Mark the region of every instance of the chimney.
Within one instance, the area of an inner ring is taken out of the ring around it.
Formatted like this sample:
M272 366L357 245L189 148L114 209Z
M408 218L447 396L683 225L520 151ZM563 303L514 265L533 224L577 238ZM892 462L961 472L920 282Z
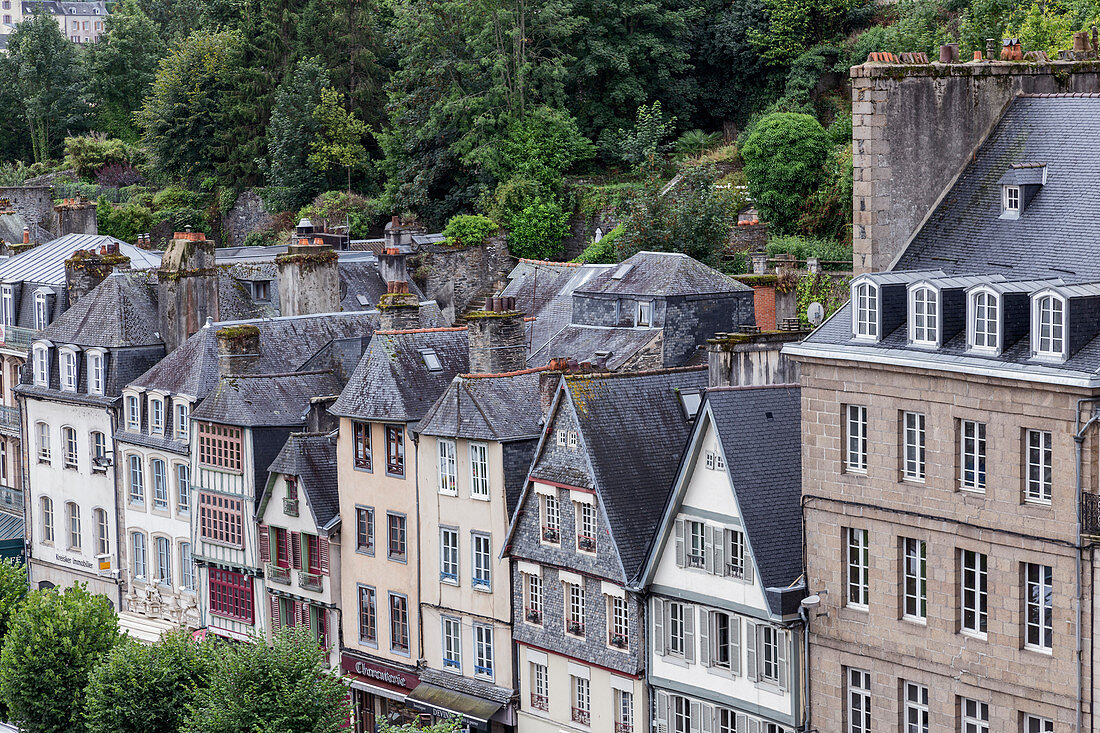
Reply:
M553 400L559 386L562 374L561 359L551 359L550 364L550 369L545 371L539 372L539 392L541 412L544 419L548 416Z
M168 351L172 351L198 330L207 319L219 320L219 308L217 273L215 265L214 243L201 232L193 232L175 232L164 254L158 272L158 329Z
M719 333L707 341L709 387L742 386L763 386L773 384L799 383L799 364L783 355L781 350L785 343L799 341L810 333L809 329L803 330L760 332L756 328L754 333Z
M65 263L65 276L69 305L73 306L84 296L90 292L116 270L127 270L130 266L130 259L118 253L117 246L112 250L105 247L98 253L85 250L77 250Z
M330 432L339 428L339 419L331 414L329 410L339 395L325 395L327 396L314 397L310 399L310 404L306 419L306 431L314 433L321 432Z
M260 331L257 326L249 324L222 327L216 333L218 348L218 361L219 373L223 375L235 375L248 373L254 364L258 363L261 353Z
M295 241L288 248L287 253L276 257L281 316L293 316L320 313L332 313L340 310L340 285L337 253L327 244L312 244L314 228L308 219L303 219L296 228Z
M407 282L392 282L387 282L387 293L381 296L378 308L380 315L380 330L402 330L417 329L422 327L419 298L414 294L410 293Z
M23 231L23 245L29 245L31 240L30 239L30 231L29 226L24 226Z
M64 199L62 203L54 207L53 220L53 230L58 237L70 234L77 234L94 235L98 234L97 213L96 214L97 203L82 198Z
M515 297L493 297L487 303L487 310L472 312L466 316L469 334L470 368L471 373L479 374L505 373L526 369L526 336L524 313L515 310Z

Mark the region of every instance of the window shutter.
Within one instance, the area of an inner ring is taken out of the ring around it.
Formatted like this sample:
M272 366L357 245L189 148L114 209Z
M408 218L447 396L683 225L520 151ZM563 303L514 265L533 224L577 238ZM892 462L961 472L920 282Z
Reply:
M748 719L746 729L747 733L761 733L761 722L756 719Z
M788 654L789 634L785 632L778 632L778 663L779 685L782 690L787 690L789 686L788 677L788 664L787 660Z
M715 528L713 538L714 574L723 576L728 575L725 548L725 538L726 530L723 528Z
M735 675L740 675L741 671L741 617L735 614L731 614L730 619L730 648L731 672Z
M746 666L747 666L746 672L750 680L754 682L758 680L756 643L757 639L757 624L751 621L746 620L745 640L747 652Z
M712 615L707 609L700 607L699 612L699 626L700 652L699 659L701 664L705 667L710 667L710 644L709 640L711 636L711 619Z
M684 620L684 637L685 659L689 664L695 662L695 635L694 631L695 621L695 614L694 607L686 604L685 603L683 616Z
M748 728L748 716L742 713L737 713L735 717L735 724L737 733L747 732Z
M261 563L269 563L271 555L270 550L270 546L269 529L267 525L261 524L258 526L259 546L259 555Z
M665 610L665 602L655 597L650 607L653 618L654 651L659 656L665 656L665 626L664 622Z
M675 520L675 541L676 563L677 567L685 567L686 563L685 554L684 529L684 520Z
M312 629L312 621L309 604L305 603L299 603L301 622L303 626Z
M715 721L716 709L712 706L704 704L702 706L702 733L713 733L715 726Z
M657 733L668 733L669 708L670 704L668 693L661 691L657 691L656 696L656 725Z
M322 575L329 575L329 560L330 544L328 539L324 538L318 538L319 552L319 560L320 570Z
M716 555L714 551L714 539L715 529L709 525L704 525L704 567L707 572L713 574L716 572Z
M754 582L754 575L753 558L747 547L747 542L746 544L743 538L743 562L744 572L743 577L746 582L750 583Z
M279 597L274 595L269 595L271 610L272 628L273 634L279 631L281 627L281 618Z
M291 543L292 565L294 569L302 570L301 534L298 532L291 532Z
M691 731L701 731L702 707L701 703L692 700L689 705L689 714L690 718L689 723Z

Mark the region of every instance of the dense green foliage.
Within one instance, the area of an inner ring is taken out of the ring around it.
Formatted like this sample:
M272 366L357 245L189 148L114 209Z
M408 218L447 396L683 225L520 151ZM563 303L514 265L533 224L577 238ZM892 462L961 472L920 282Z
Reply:
M822 177L830 145L827 133L817 120L806 114L776 112L767 116L757 124L741 150L749 192L764 219L771 223L777 233L791 233L795 231L798 213L807 197Z
M493 220L481 215L456 215L449 220L443 230L447 243L456 246L477 246L482 244L500 228Z

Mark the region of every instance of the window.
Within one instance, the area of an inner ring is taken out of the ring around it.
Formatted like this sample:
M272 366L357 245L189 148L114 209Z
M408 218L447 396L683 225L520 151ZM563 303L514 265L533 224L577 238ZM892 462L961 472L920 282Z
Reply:
M101 556L109 554L109 531L107 515L103 509L98 508L93 511L94 522L96 537L96 553Z
M371 436L369 423L353 422L353 428L354 450L354 467L370 471L372 469Z
M647 327L651 325L652 319L652 302L648 301L639 301L638 304L636 321L635 325L639 327Z
M910 412L903 412L903 418L904 424L903 428L904 440L903 463L903 479L913 481L925 481L925 414Z
M546 665L533 662L531 664L531 707L538 710L544 711L548 711L549 706L548 693L548 671Z
M853 332L856 338L878 339L878 291L876 286L868 282L862 282L855 287L852 301L855 305L853 313Z
M386 470L387 474L399 477L404 477L404 451L403 428L396 426L385 426L387 457Z
M846 409L847 418L846 455L846 467L849 472L859 472L863 473L867 471L868 445L867 431L868 423L867 407L858 405L848 405Z
M574 430L569 430L567 436L567 442L569 448L577 448L579 445L579 433Z
M48 293L41 291L34 293L34 326L35 330L43 330L49 323Z
M675 695L670 697L672 701L671 718L672 729L673 733L694 733L691 728L690 701L682 696Z
M472 572L472 584L475 588L480 587L487 589L491 587L491 540L490 535L474 532L472 538L473 567Z
M547 494L542 496L542 526L541 539L546 542L556 544L560 542L560 511L558 497L554 494Z
M557 437L556 441L558 446L563 446L563 447L567 445L567 431L563 429L559 429L557 432Z
M360 585L358 589L359 615L359 642L373 645L377 644L377 622L375 589Z
M187 542L180 543L180 562L181 584L184 589L191 591L195 591L195 572L192 554L191 544Z
M614 689L613 692L614 697L615 733L632 733L633 729L634 712L633 707L633 696L631 692L619 689Z
M13 289L11 285L3 285L0 289L0 315L4 326L13 326L15 321L14 312L14 302ZM10 2L5 0L5 9L10 6Z
M189 440L189 407L188 403L174 400L175 422L175 431L177 440L185 441Z
M989 716L988 703L966 698L961 700L962 724L962 733L989 733Z
M257 281L253 281L252 284L253 295L254 299L261 301L266 301L270 300L270 282L265 280L261 280Z
M1031 648L1047 651L1052 649L1053 604L1052 567L1027 562L1024 566L1025 576L1025 602L1026 606L1025 623L1025 644Z
M869 593L869 531L865 529L847 528L846 533L847 559L847 605L863 608L868 607Z
M702 569L706 567L706 527L701 521L684 520L685 566Z
M439 490L440 494L457 495L456 447L454 440L437 439L439 466Z
M442 365L437 353L434 349L422 349L420 352L426 368L430 372L441 372L443 369Z
M471 497L486 500L490 498L488 452L487 445L482 443L471 443L469 448L471 471Z
M89 394L96 395L104 395L104 390L105 377L104 370L104 357L102 353L93 350L87 352L87 390Z
M744 537L743 533L737 530L727 530L722 531L725 541L725 575L745 580L751 580L751 567L746 556Z
M127 430L134 432L140 431L141 422L140 405L139 397L129 394L126 398L126 416Z
M76 431L71 427L66 426L62 428L63 456L63 467L76 469L78 466L78 455Z
M50 462L51 458L50 437L48 424L44 422L40 422L36 424L37 431L38 447L37 455L40 462Z
M972 310L971 325L972 335L971 344L972 348L984 350L996 350L998 345L998 300L995 294L983 291L975 293L972 300Z
M847 677L847 696L848 700L847 713L847 733L871 733L871 705L870 672L849 667Z
M53 544L54 538L53 502L50 498L45 496L40 499L41 506L43 537L43 542Z
M370 554L374 554L374 512L373 508L361 507L356 507L356 551Z
M36 344L33 348L33 374L34 384L37 386L49 387L49 349L46 345Z
M242 547L242 499L205 492L199 492L199 517L200 537L206 540L236 547Z
M1054 724L1052 720L1033 715L1028 714L1024 716L1024 733L1054 733Z
M190 509L190 473L188 464L176 464L176 471L177 495L177 511L180 513L189 513Z
M157 569L157 580L160 585L172 588L173 584L171 570L171 544L170 540L164 537L155 538Z
M629 631L627 607L625 597L610 596L608 600L609 611L608 616L608 642L610 646L622 649L627 649L629 642Z
M1052 433L1048 431L1026 430L1027 444L1027 470L1025 499L1030 502L1050 504L1052 495Z
M492 678L494 674L493 639L493 627L482 624L474 624L473 629L474 639L475 661L474 671L475 675Z
M902 538L903 552L903 616L907 618L924 621L927 616L927 576L926 545L924 541L911 538Z
M928 287L919 287L913 290L911 303L912 311L910 321L911 327L910 338L913 343L920 345L936 345L938 341L938 303L936 291Z
M271 553L274 559L276 567L283 568L291 568L291 557L290 542L288 532L286 528L270 527L269 534L271 539L272 549Z
M451 528L441 528L440 535L441 542L440 557L440 579L444 582L458 583L459 575L459 541L458 530Z
M164 434L164 401L160 398L150 398L150 431L156 434Z
M597 527L597 515L596 508L593 504L585 503L579 503L577 510L577 525L578 529L577 540L577 550L594 553L596 549Z
M253 606L252 579L246 575L211 567L209 573L210 611L215 614L251 623L253 622Z
M60 386L62 391L75 392L77 387L77 356L75 352L67 348L60 349L61 370L60 368Z
M903 733L929 733L929 723L928 690L927 686L906 682L904 686L904 692Z
M146 539L144 534L140 532L134 532L132 535L132 569L135 579L143 581L146 579Z
M461 673L461 620L454 617L442 616L442 645L443 669L448 670L453 670Z
M70 550L81 550L81 529L79 509L78 505L69 501L66 505L67 520L69 536L68 545Z
M961 580L962 602L962 630L983 635L987 632L987 556L973 551L963 550L962 555L962 575Z
M1035 325L1034 348L1037 355L1043 357L1062 358L1065 354L1065 305L1061 299L1053 295L1048 295L1039 298L1037 304L1037 317L1034 321Z
M778 685L782 688L786 688L786 655L785 640L779 629L768 625L760 624L758 628L760 634L758 654L758 674L761 681L768 682Z
M986 487L986 424L968 420L961 420L960 425L960 488L964 490L979 491L984 491Z
M590 725L590 684L589 679L582 677L571 675L572 706L571 711L571 717L572 721L585 726Z
M687 621L687 609L684 604L671 601L668 605L668 652L673 655L684 657L687 651L687 635L685 626Z
M153 502L154 508L167 510L169 506L169 494L167 480L166 464L163 460L155 458L150 461L154 492Z
M388 531L388 559L405 562L407 557L406 516L392 513L387 513Z
M1003 186L1003 203L1004 211L1009 212L1019 212L1020 208L1020 188L1017 186Z
M390 603L390 614L391 650L404 653L409 653L409 624L407 598L403 595L391 593L389 597Z
M207 467L240 473L242 469L242 447L241 442L242 432L240 428L208 423L198 423L199 464Z
M142 461L140 455L132 455L128 458L129 468L129 486L130 502L135 504L144 503L144 492L143 469Z
M584 588L583 584L567 582L565 583L566 591L565 595L566 603L566 632L575 636L584 636L585 630L585 609Z
M543 603L542 580L541 576L534 573L524 574L525 610L525 620L534 624L541 624L543 616Z
M705 614L703 622L707 624L706 633L708 638L703 645L707 651L707 656L703 658L703 664L737 674L740 668L740 619L735 615L719 611L713 611Z
M104 433L94 430L91 434L93 465L93 470L99 466L105 470L107 462L106 439Z

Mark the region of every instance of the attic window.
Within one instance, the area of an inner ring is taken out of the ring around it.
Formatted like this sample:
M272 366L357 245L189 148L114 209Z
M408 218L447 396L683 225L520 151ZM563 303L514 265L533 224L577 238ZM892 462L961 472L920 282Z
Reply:
M702 392L699 390L680 390L679 393L680 400L687 419L694 419L698 412L702 401Z
M1033 350L1038 359L1061 360L1066 357L1065 318L1065 300L1051 293L1033 298L1032 333Z
M251 281L253 299L260 301L266 301L270 300L270 281L264 280Z
M1010 213L1014 212L1018 215L1020 208L1020 186L1003 186L1003 209L1005 213Z
M443 368L440 360L436 352L432 349L424 349L420 351L420 353L423 359L427 369L431 372L440 372Z
M628 264L623 264L618 267L612 275L612 279L621 280L625 277L632 268L634 263L630 263Z
M877 340L879 335L878 326L879 322L878 289L872 282L864 281L853 286L851 299L854 304L853 315L853 334L855 338Z

